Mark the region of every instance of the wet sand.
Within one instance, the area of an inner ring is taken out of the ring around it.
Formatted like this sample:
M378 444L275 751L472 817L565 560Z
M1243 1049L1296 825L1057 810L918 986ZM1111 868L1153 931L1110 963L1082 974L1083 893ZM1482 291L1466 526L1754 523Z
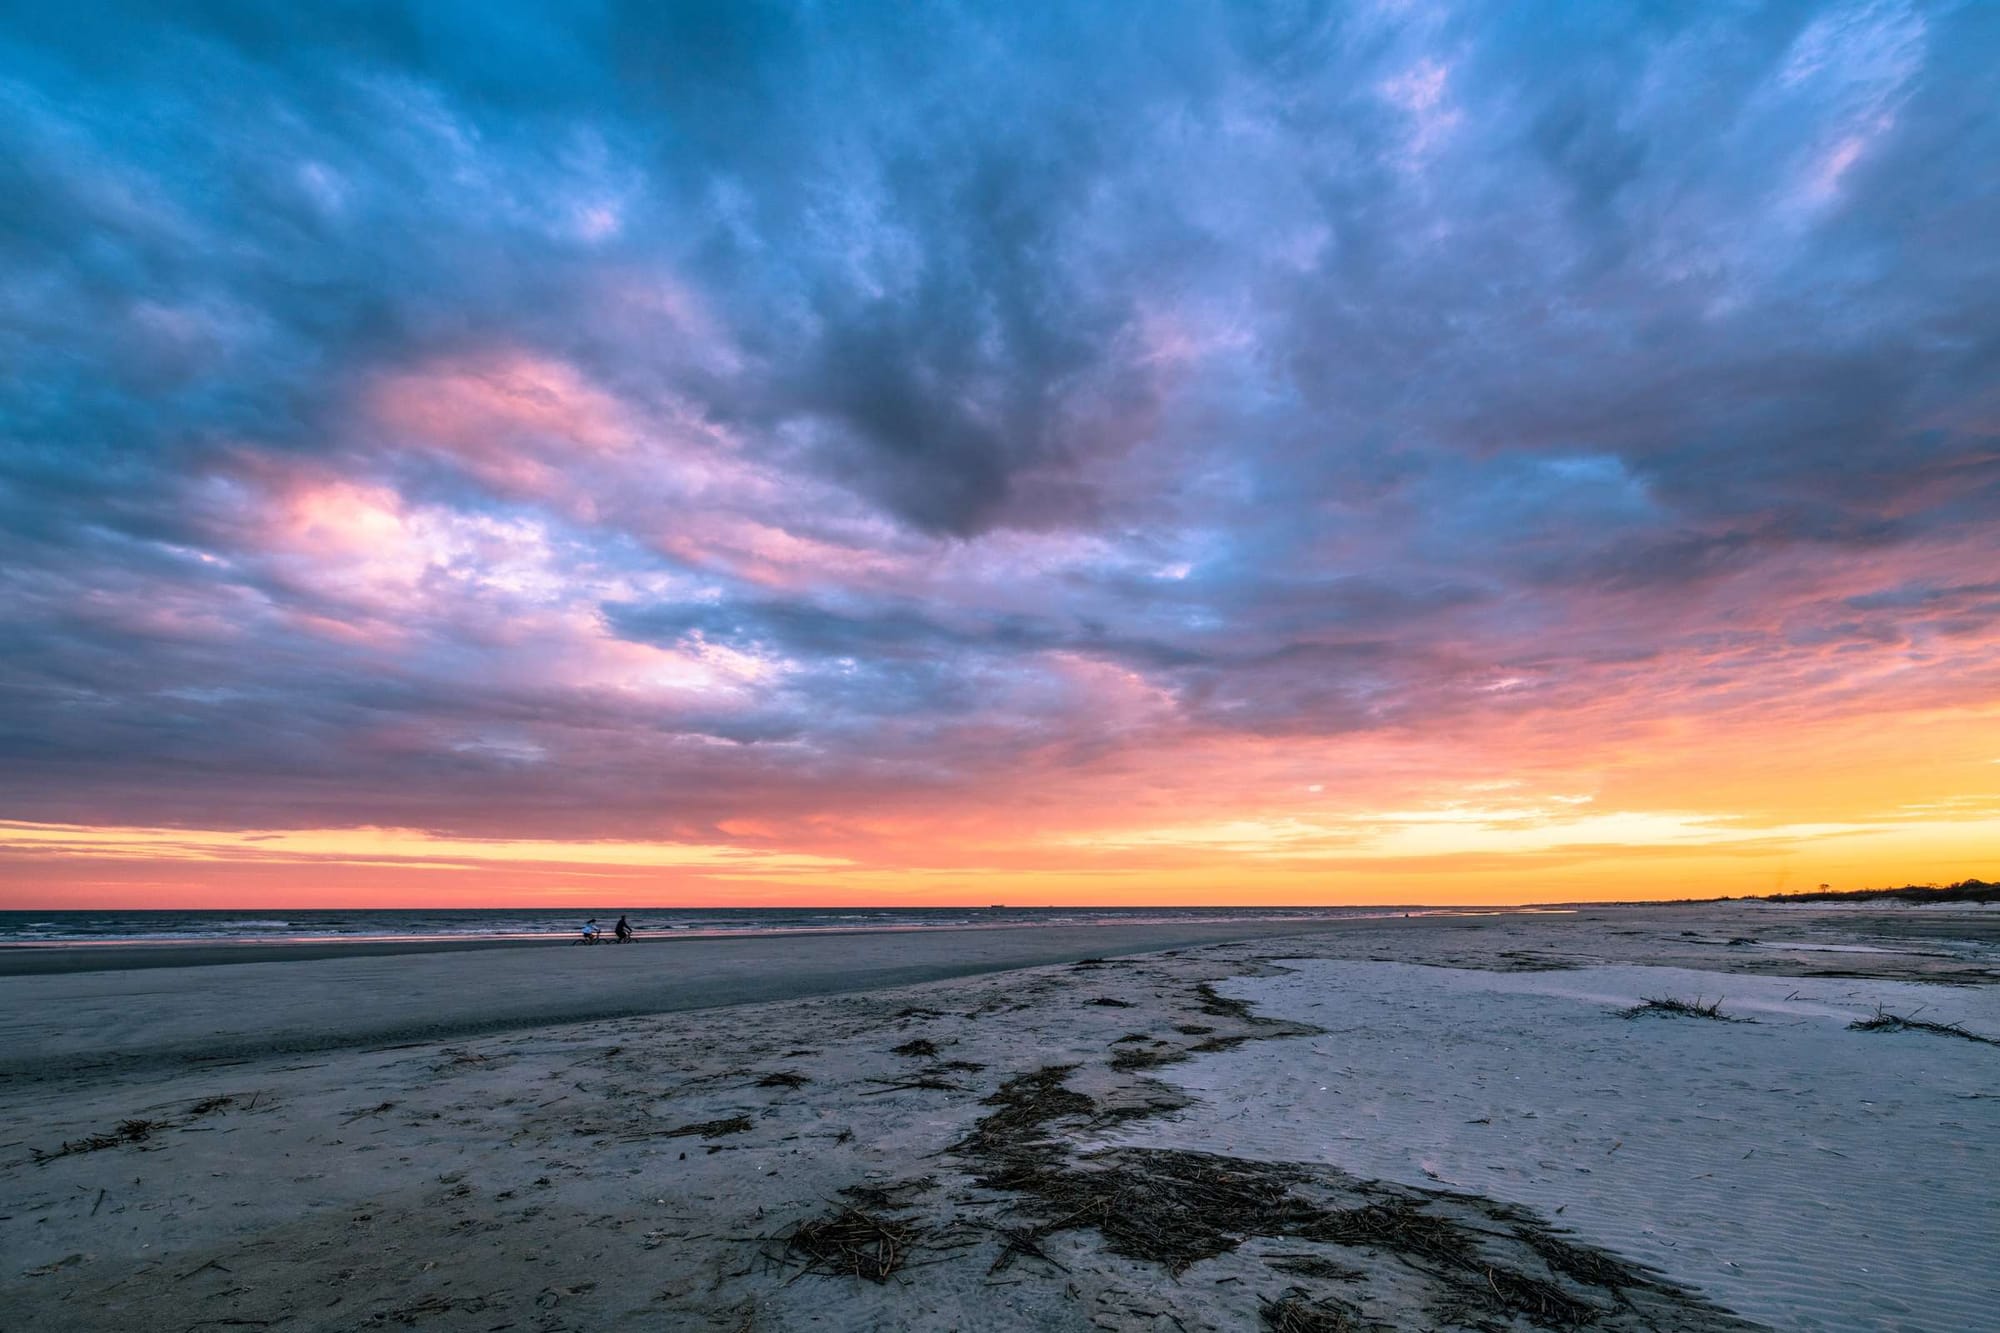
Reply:
M746 1004L903 985L1009 969L1329 928L1308 923L1243 921L1232 923L1084 926L716 937L643 937L629 945L485 947L426 942L392 950L364 944L138 946L12 951L36 961L62 951L74 955L71 969L0 977L0 1077L76 1073L457 1037L533 1026Z
M42 944L0 947L0 977L164 968L202 967L249 963L313 961L323 959L568 946L575 944L568 936L558 939L523 940L496 938L454 940L426 940L170 943L68 945Z

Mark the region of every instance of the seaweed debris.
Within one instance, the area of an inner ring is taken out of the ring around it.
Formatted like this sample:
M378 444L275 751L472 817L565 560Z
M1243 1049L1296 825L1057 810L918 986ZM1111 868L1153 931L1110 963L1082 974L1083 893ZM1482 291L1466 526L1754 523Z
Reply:
M909 1207L916 1197L934 1190L938 1183L938 1178L932 1174L906 1180L876 1185L855 1185L841 1188L838 1193L863 1207L884 1211L891 1211Z
M803 1075L792 1071L777 1071L768 1074L758 1080L756 1087L773 1087L796 1088L809 1083L810 1079Z
M1180 1048L1168 1046L1158 1046L1150 1048L1132 1047L1117 1051L1109 1061L1110 1069L1119 1072L1129 1072L1182 1062L1190 1058L1189 1052Z
M1851 1022L1848 1026L1850 1030L1878 1032L1917 1031L1955 1037L1982 1044L2000 1045L2000 1041L1968 1030L1956 1023L1947 1024L1892 1014L1878 1008L1873 1018Z
M913 1222L887 1217L845 1205L832 1214L803 1220L777 1239L783 1241L783 1256L799 1263L803 1272L832 1276L852 1276L883 1285L904 1264L923 1239L926 1230Z
M140 1118L130 1118L120 1122L113 1131L90 1135L80 1139L63 1142L58 1149L51 1151L31 1149L33 1160L39 1163L55 1160L67 1156L144 1143L157 1131L170 1126L164 1121Z
M1643 998L1642 1003L1620 1011L1620 1017L1634 1019L1651 1014L1666 1016L1686 1016L1726 1022L1739 1021L1721 1011L1721 998L1705 1004L1698 995L1693 1001L1673 997Z
M1307 1254L1266 1255L1266 1264L1277 1271L1327 1280L1356 1281L1366 1277L1363 1270L1341 1265L1317 1255Z
M681 1126L659 1132L661 1137L674 1137L697 1136L708 1138L749 1131L754 1125L748 1115L740 1115Z
M1602 1251L1588 1249L1565 1240L1540 1224L1524 1220L1516 1226L1516 1233L1552 1271L1586 1286L1619 1291L1630 1289L1669 1291L1667 1287L1654 1279L1650 1271L1611 1257Z
M1191 1053L1211 1053L1229 1050L1250 1041L1259 1039L1262 1034L1251 1033L1212 1038L1198 1043L1189 1048Z
M900 1079L869 1079L869 1083L877 1085L873 1090L861 1093L862 1096L876 1096L898 1091L918 1090L963 1092L968 1090L961 1085L938 1078L927 1072L914 1078Z
M1356 1333L1366 1327L1353 1307L1328 1297L1314 1302L1303 1288L1293 1288L1277 1300L1261 1300L1259 1312L1264 1327L1275 1333Z
M1042 1232L1032 1226L996 1226L988 1224L988 1228L1002 1239L1001 1250L987 1270L989 1277L1005 1271L1018 1259L1031 1258L1060 1271L1067 1272L1067 1267L1046 1253L1041 1247Z
M953 1146L953 1152L982 1161L978 1183L989 1188L1014 1189L1016 1179L1039 1179L1035 1173L1060 1157L1063 1151L1046 1137L1046 1127L1056 1119L1089 1117L1096 1108L1092 1098L1063 1086L1074 1065L1052 1065L1010 1079L981 1103L999 1108L979 1120L970 1134Z
M1200 1000L1199 1011L1208 1016L1233 1018L1250 1023L1265 1023L1271 1021L1257 1018L1249 1002L1220 995L1209 983L1200 983L1194 989Z

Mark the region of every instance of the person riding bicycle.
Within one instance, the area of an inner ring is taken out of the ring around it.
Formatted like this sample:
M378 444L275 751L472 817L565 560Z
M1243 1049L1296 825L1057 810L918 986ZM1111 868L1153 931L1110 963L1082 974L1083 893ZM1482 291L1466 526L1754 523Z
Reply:
M616 942L621 943L630 942L635 932L622 913L614 928L614 935Z
M587 944L595 944L602 933L596 919L592 918L586 922L582 928L580 942Z

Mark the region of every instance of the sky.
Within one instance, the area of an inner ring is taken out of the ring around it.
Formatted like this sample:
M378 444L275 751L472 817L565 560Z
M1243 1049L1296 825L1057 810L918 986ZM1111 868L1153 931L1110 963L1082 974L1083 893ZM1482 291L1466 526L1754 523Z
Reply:
M1507 902L1697 896L2000 876L2000 6L1978 3L720 4L108 4L0 5L0 906Z

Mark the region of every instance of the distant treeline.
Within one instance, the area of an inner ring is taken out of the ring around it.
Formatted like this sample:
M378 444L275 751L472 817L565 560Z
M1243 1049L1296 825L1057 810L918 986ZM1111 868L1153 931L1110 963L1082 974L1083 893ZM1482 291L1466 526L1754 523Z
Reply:
M1975 903L2000 902L2000 885L1975 879L1968 879L1954 884L1840 891L1824 890L1765 895L1759 900L1791 902L1858 900L1889 900L1912 903Z

